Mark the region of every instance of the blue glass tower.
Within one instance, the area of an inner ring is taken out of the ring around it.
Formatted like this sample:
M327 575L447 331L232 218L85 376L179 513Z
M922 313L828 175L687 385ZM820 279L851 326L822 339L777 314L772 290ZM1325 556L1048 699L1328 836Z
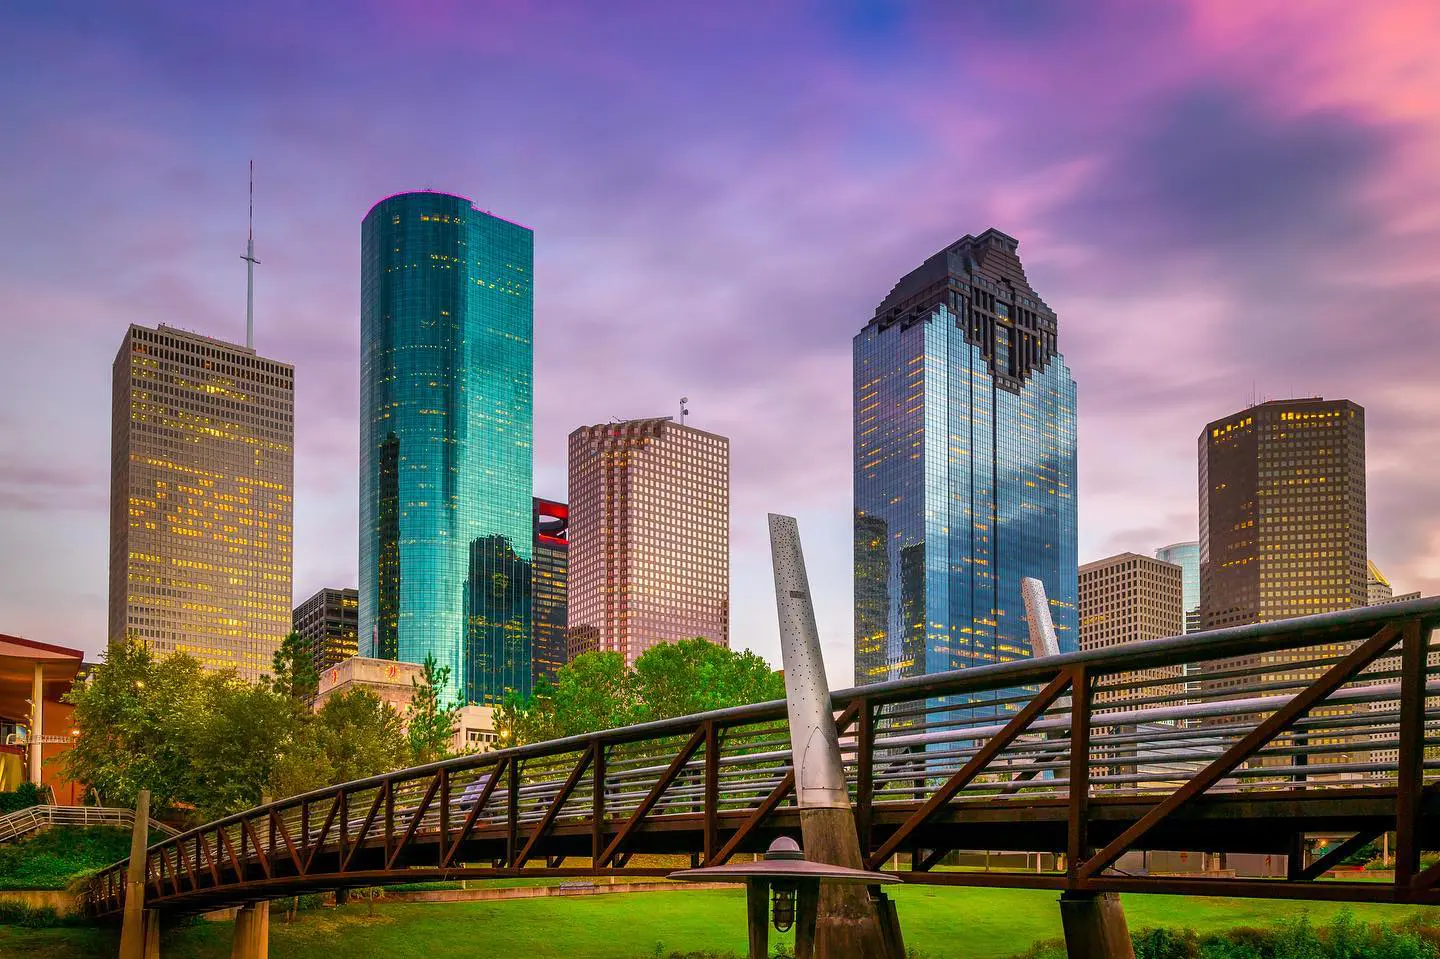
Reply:
M1029 285L1012 238L994 229L956 241L900 280L854 340L855 668L857 685L1013 660L1031 655L1020 579L1034 576L1044 582L1062 652L1076 649L1078 638L1078 573L1076 496L1076 388L1056 344L1056 316Z
M464 198L423 191L381 200L362 224L360 567L359 637L361 654L421 663L428 655L451 670L449 696L465 702L497 703L508 689L528 693L530 685L532 518L533 231L476 209Z

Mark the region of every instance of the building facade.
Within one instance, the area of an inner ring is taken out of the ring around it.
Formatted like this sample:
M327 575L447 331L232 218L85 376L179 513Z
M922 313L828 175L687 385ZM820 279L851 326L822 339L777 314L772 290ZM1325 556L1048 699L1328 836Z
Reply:
M729 633L729 439L661 417L581 427L569 435L569 625L576 651L620 651L630 664L652 645L700 637L728 647Z
M1199 629L1200 583L1199 559L1200 552L1198 540L1173 544L1155 550L1155 559L1180 566L1182 570L1182 578L1184 613L1184 633L1194 632Z
M1380 605L1392 602L1394 597L1392 585L1373 561L1367 561L1367 605Z
M1025 576L1044 582L1061 651L1077 648L1076 389L1057 344L1057 316L1030 286L1017 253L1017 241L992 228L978 237L964 236L899 281L854 341L855 665L857 685L1013 660L1031 655L1020 583Z
M532 578L532 681L544 680L553 683L559 670L568 660L567 640L568 528L569 509L567 504L538 498L534 498L534 532Z
M1177 564L1133 553L1124 553L1079 566L1079 649L1096 650L1182 634L1185 619L1184 570ZM1123 673L1106 680L1096 696L1098 703L1125 698L1127 692L1153 696L1178 691L1182 668L1174 666Z
M187 652L208 669L232 669L251 682L270 671L274 654L291 627L292 604L294 367L259 356L254 350L162 325L155 329L131 325L113 364L109 585L109 638L136 637L160 654Z
M1263 622L1366 605L1368 601L1364 409L1349 401L1309 398L1266 402L1210 423L1198 439L1200 475L1201 620L1206 629Z
M317 674L321 673L358 654L358 590L353 588L322 588L294 609L293 618L293 629L304 641Z
M331 698L359 689L365 689L396 711L403 724L407 719L415 687L423 677L423 666L391 660L352 657L320 673L314 708L317 712ZM496 725L493 707L471 704L459 708L450 749L456 752L485 752L498 747L500 738Z
M396 195L376 204L362 224L360 566L359 641L366 655L418 664L430 656L449 671L449 694L461 702L498 703L508 690L529 693L531 668L533 232L480 210L462 197L428 192Z

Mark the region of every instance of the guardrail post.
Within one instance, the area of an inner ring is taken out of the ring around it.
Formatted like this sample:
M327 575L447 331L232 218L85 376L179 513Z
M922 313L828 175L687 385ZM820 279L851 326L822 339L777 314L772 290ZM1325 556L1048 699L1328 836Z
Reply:
M1400 715L1396 805L1396 852L1395 883L1398 889L1408 890L1419 866L1420 855L1418 823L1421 790L1423 783L1423 765L1428 631L1419 619L1405 622L1402 635Z
M1067 847L1066 852L1067 880L1072 887L1078 877L1078 870L1089 854L1087 841L1090 791L1089 774L1089 751L1091 708L1091 677L1083 664L1072 667Z

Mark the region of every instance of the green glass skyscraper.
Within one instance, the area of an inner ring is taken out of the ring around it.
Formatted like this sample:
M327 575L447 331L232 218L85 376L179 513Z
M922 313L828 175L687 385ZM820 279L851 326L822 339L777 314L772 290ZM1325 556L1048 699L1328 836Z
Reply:
M431 192L399 194L379 202L362 224L360 568L360 654L417 663L429 656L451 671L447 696L471 702L498 703L507 690L529 693L531 665L533 301L533 232L476 208L465 198Z

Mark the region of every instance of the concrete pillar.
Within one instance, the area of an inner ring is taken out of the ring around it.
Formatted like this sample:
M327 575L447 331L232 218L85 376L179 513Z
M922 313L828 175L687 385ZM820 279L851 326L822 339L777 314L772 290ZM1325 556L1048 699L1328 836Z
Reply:
M747 884L747 919L749 950L749 959L769 959L768 938L770 919L769 886L763 880L752 879Z
M43 663L37 662L34 666L32 685L32 705L28 743L29 747L29 781L37 786L41 784L42 779L41 775L43 763L41 738L43 734Z
M1059 901L1068 959L1134 959L1133 945L1121 903L1116 893L1080 893L1064 892Z
M235 916L231 955L232 959L261 959L261 946L262 938L268 942L268 929L261 931L261 913L258 905L251 903L238 909Z
M148 908L144 915L144 944L143 955L144 959L160 959L160 915L158 910Z
M255 923L255 934L256 938L255 959L268 959L268 948L270 905L269 900L256 904L257 916Z
M127 881L119 959L145 959L146 921L144 905L145 889L145 869L146 851L148 847L149 791L141 789L137 796L130 854L127 866Z
M800 811L803 849L807 860L858 869L864 868L855 820L843 772L830 695L796 519L770 513L769 526L797 800ZM814 945L814 959L888 956L877 910L863 885L825 884L820 890Z

